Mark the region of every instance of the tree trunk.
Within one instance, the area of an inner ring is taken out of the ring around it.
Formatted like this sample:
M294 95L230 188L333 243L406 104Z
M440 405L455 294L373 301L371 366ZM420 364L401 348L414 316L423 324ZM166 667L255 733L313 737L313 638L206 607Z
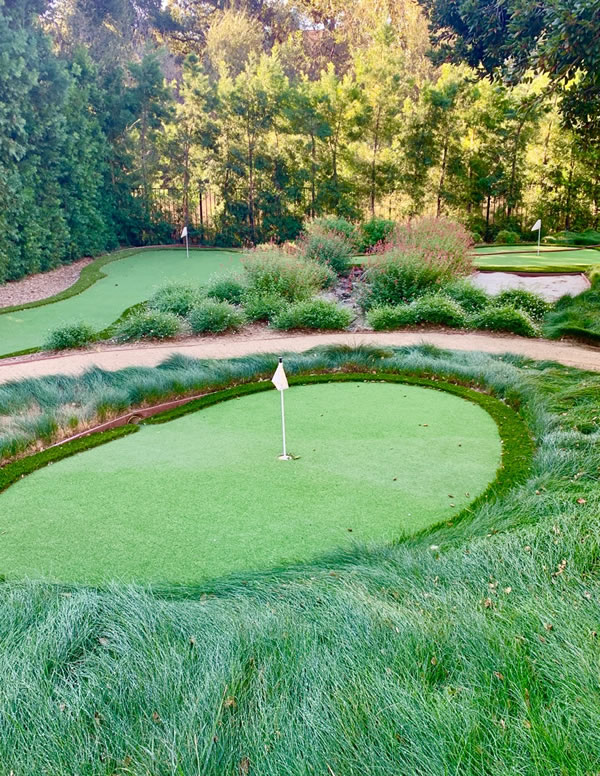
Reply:
M252 238L252 242L256 244L256 231L254 205L254 171L253 167L254 163L252 134L251 136L251 134L249 125L247 130L248 144L248 166L249 170L248 183L248 206L250 226Z
M441 214L442 204L442 193L445 181L446 170L447 164L448 142L448 138L446 136L444 143L440 178L438 187L437 206L437 210L436 217L439 218Z
M515 139L514 147L511 166L511 175L507 200L507 215L510 219L514 206L514 193L516 174L516 168L519 146L520 138L525 122L524 118L519 125Z
M381 106L378 106L377 117L374 130L373 149L371 168L371 180L370 203L371 217L375 219L376 172L377 155L379 148L379 135L381 112Z
M310 214L313 219L316 214L316 141L314 132L311 132L311 203Z
M571 218L572 184L573 174L575 162L573 152L571 149L571 156L569 172L569 176L567 186L567 197L565 207L566 212L565 215L565 230L569 231L571 223Z

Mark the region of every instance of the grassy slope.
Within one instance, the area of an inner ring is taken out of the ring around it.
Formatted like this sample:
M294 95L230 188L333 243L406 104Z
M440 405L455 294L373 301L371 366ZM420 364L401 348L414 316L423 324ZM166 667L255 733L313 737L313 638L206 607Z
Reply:
M227 580L213 587L154 592L126 585L97 590L30 583L3 585L0 591L0 727L0 763L5 773L131 774L304 776L310 774L505 776L509 774L591 776L597 772L600 731L599 648L600 458L597 404L600 377L515 357L448 353L428 348L406 348L384 357L328 351L329 364L351 361L475 381L518 404L537 437L538 449L533 476L494 503L481 503L471 518L390 547L364 548L285 571Z
M572 337L595 344L600 343L600 271L591 274L592 288L574 297L565 296L558 302L555 308L548 313L544 322L543 334L554 339L566 336Z
M493 480L500 461L500 440L493 420L482 408L447 393L409 386L357 382L294 387L287 395L288 443L299 459L286 465L277 459L280 446L279 398L273 391L223 403L167 424L142 427L141 432L48 467L17 483L0 497L0 570L8 575L40 574L70 581L97 582L108 579L189 582L237 570L248 571L313 557L327 550L368 541L389 541L457 514Z
M48 330L66 321L84 320L99 330L104 328L118 318L125 309L148 298L156 288L169 280L203 282L213 273L238 265L240 255L232 252L203 250L191 251L189 261L184 250L149 250L127 255L122 259L106 264L102 269L103 277L81 293L55 302L6 313L0 312L0 355L37 347L41 344Z

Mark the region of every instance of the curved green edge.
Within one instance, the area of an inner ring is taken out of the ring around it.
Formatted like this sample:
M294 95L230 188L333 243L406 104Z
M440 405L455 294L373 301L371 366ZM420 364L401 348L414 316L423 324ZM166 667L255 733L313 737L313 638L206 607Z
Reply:
M331 373L307 374L289 377L289 385L304 385L333 382L384 382L414 385L447 392L477 404L489 414L497 425L502 444L501 462L495 479L488 485L484 492L453 518L453 525L470 517L478 506L484 502L497 499L508 491L512 486L526 478L531 468L534 449L533 441L524 422L513 409L494 396L474 389L465 384L420 377L400 372L378 372L366 373L348 371ZM58 445L9 464L0 470L0 493L17 481L39 469L88 449L93 448L139 430L139 426L129 424L108 431L92 433L88 436ZM143 423L152 424L165 423L224 401L268 390L274 390L271 380L260 379L215 391L147 419ZM418 535L426 534L441 527L439 523L422 530Z

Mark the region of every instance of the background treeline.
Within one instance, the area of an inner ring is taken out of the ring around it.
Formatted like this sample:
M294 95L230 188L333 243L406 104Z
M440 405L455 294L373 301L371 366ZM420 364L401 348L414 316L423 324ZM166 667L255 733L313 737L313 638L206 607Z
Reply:
M413 0L338 0L306 0L294 3L254 0L228 4L220 0L115 0L0 0L0 282L124 244L168 243L188 221L195 239L225 246L295 238L306 218L329 213L360 221L375 216L395 219L425 214L453 216L490 241L500 229L526 230L541 215L546 231L597 227L600 220L600 151L595 105L579 61L560 74L564 82L586 86L585 99L574 99L575 89L557 89L550 67L522 56L510 79L493 77L502 60L501 51L482 78L481 57L467 41L448 54L446 41L438 34L433 57L425 12ZM462 31L454 16L444 17L434 1L425 10L457 40ZM581 3L584 22L588 4L594 26L596 0ZM468 8L479 20L484 3L469 3ZM506 29L502 42L512 34L525 41L525 32ZM489 52L499 42L489 39Z

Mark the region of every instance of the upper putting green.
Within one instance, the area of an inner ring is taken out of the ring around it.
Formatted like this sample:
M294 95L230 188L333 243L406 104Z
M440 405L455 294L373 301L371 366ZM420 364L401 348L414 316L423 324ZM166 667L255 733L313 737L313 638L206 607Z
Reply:
M588 248L577 249L559 248L542 246L538 257L536 246L487 246L475 249L473 259L475 266L482 270L524 272L584 272L593 267L600 264L600 251Z
M192 250L188 259L184 250L153 250L139 252L105 265L101 271L106 275L80 294L53 303L4 314L0 314L0 356L10 353L40 346L48 330L66 322L83 320L98 329L103 329L115 321L128 307L148 299L157 288L168 281L188 281L194 283L202 283L215 273L238 267L241 254L226 251Z
M135 433L48 466L15 483L0 496L0 572L9 577L42 575L64 581L99 582L114 579L153 582L193 582L235 571L246 572L313 558L356 542L386 542L452 517L482 492L496 474L501 458L501 442L495 421L479 405L442 391L400 384L347 382L292 387L286 394L288 447L299 458L288 462L279 461L280 441L279 395L270 390L224 402L161 425L148 425Z

